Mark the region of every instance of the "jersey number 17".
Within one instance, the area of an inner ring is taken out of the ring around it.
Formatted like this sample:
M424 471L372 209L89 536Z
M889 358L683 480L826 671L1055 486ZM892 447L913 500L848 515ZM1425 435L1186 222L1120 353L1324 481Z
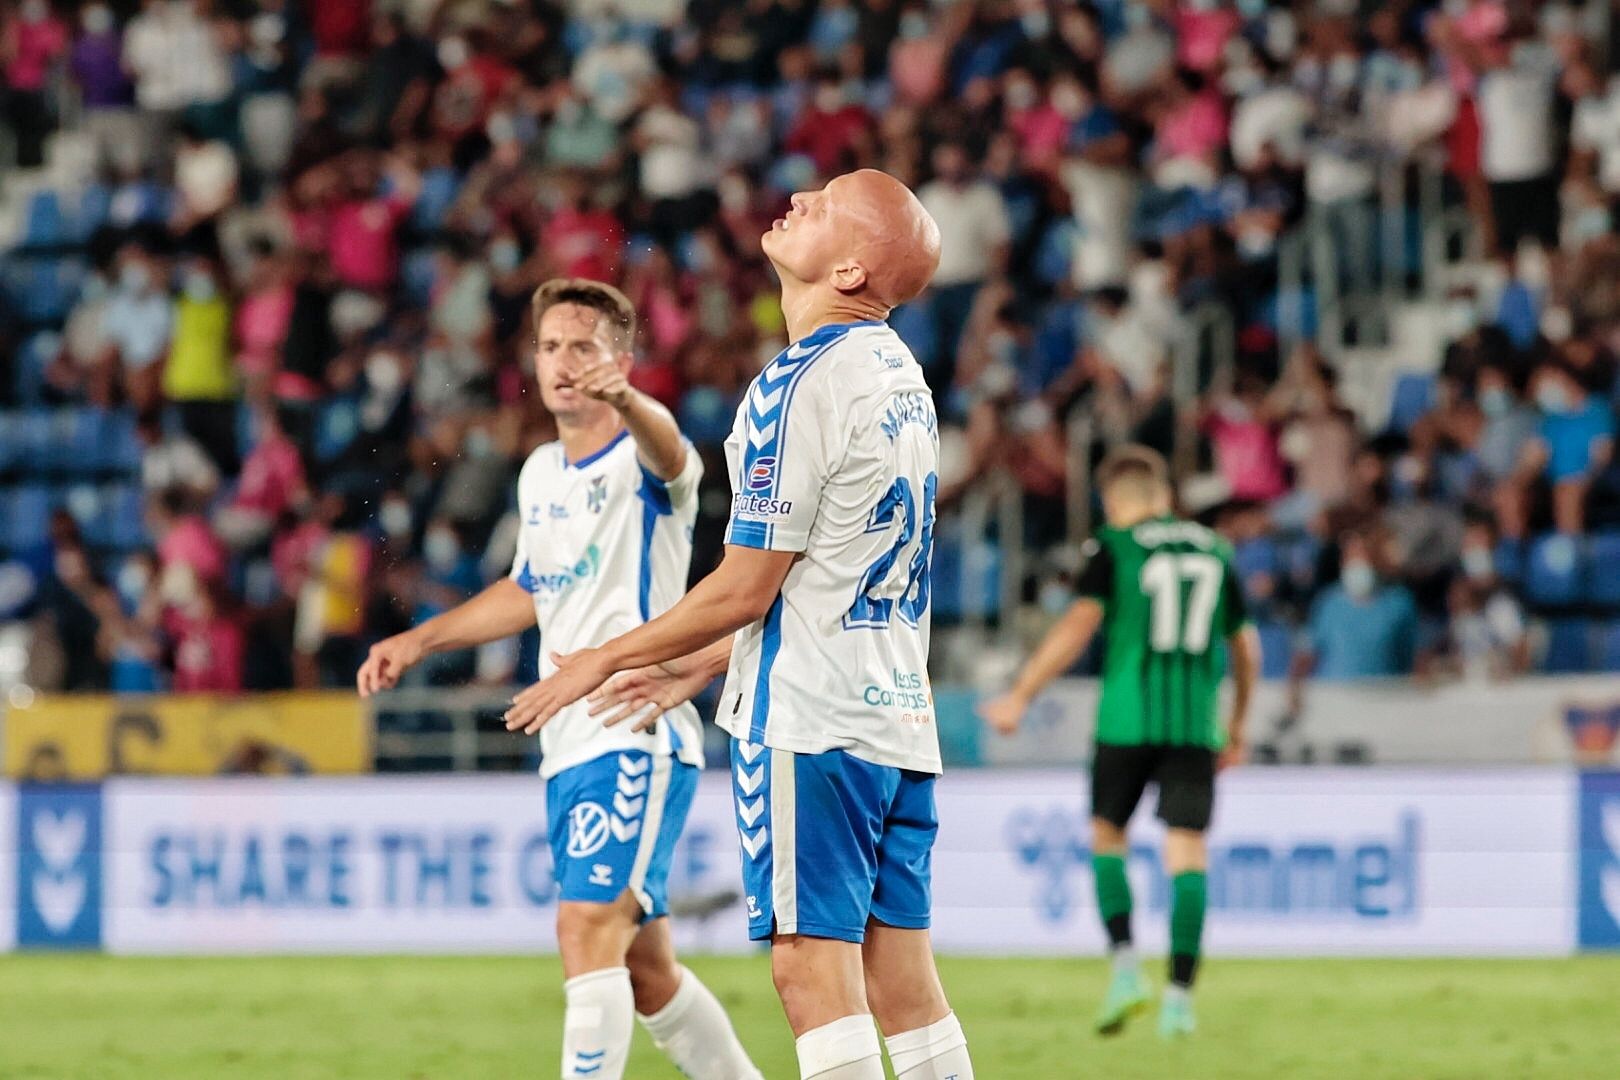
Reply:
M1139 585L1151 601L1150 644L1153 651L1161 653L1181 651L1192 654L1202 654L1209 648L1216 606L1224 572L1222 560L1209 554L1160 552L1153 555L1142 565ZM1183 582L1191 584L1183 605Z

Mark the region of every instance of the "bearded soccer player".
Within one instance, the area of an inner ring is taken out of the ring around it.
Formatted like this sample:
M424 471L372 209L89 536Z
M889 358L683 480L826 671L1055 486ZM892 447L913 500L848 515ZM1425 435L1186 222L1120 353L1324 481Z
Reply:
M1157 812L1168 828L1165 855L1171 886L1169 983L1162 998L1159 1030L1168 1039L1192 1034L1195 1026L1190 994L1199 961L1206 902L1206 832L1211 819L1217 766L1242 759L1244 725L1259 664L1258 637L1248 623L1229 545L1209 529L1171 515L1171 492L1164 459L1149 448L1132 446L1113 452L1097 473L1108 525L1087 545L1089 557L1078 586L1081 597L1050 631L1007 694L983 706L982 715L998 730L1011 734L1043 687L1076 663L1099 628L1105 631L1106 646L1092 770L1092 861L1098 906L1111 944L1113 976L1096 1026L1100 1034L1115 1034L1150 1001L1132 946L1131 893L1126 871L1127 825L1150 780L1158 789ZM1216 717L1224 654L1235 684L1231 711L1224 730Z
M780 278L790 345L761 371L740 408L727 451L734 493L725 555L720 567L666 614L605 646L566 658L559 673L516 698L507 723L531 731L615 674L674 661L674 670L643 677L695 681L729 668L718 721L732 736L733 781L751 937L772 942L772 974L795 1038L801 1077L819 1080L881 1080L884 1074L874 1018L901 1080L971 1080L966 1040L940 985L930 944L930 857L937 828L934 788L941 761L928 679L929 571L937 480L937 418L919 366L883 319L925 288L938 262L939 229L910 191L887 174L863 169L791 198L792 209L761 240Z
M590 281L561 279L542 284L532 300L537 339L536 370L542 399L557 421L559 440L537 447L521 469L517 485L521 530L511 575L464 604L373 647L357 678L362 697L395 685L405 671L431 653L474 647L539 625L546 649L570 650L601 644L671 607L685 590L702 464L666 409L628 385L637 318L629 302L616 288ZM560 893L556 928L566 977L562 1077L616 1080L624 1075L635 1016L685 1076L707 1080L759 1080L715 995L675 959L667 916L666 878L703 764L700 721L691 705L678 704L639 727L605 728L582 707L562 711L540 736L551 844Z

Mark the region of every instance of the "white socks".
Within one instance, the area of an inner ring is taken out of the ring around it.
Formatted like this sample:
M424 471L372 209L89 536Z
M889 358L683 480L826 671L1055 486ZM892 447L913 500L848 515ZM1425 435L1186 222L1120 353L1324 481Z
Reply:
M682 966L679 986L669 1002L654 1015L637 1017L658 1048L691 1080L763 1080L741 1045L725 1011L711 991L689 970Z
M628 968L622 966L585 973L564 982L566 1001L561 1076L566 1080L622 1080L627 1063L633 1026L634 1002Z
M805 1033L796 1039L796 1050L800 1068L801 1080L884 1080L881 1048L872 1017L869 1013L844 1017Z
M897 1080L973 1080L973 1069L969 1058L965 1036L957 1018L952 1014L926 1027L898 1034L886 1039L885 1043Z

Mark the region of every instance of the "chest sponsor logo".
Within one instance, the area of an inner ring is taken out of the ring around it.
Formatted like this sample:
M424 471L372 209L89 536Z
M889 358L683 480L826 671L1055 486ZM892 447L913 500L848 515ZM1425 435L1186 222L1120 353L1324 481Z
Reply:
M556 599L569 592L582 583L594 579L600 571L601 557L599 548L593 544L588 547L582 557L574 563L560 567L552 572L532 575L533 592L545 598Z
M571 808L568 817L568 834L567 855L571 858L583 858L594 854L605 846L609 837L608 815L600 804L593 802L582 802Z
M564 504L556 503L551 503L549 507L549 517L553 520L567 519L569 515L567 508Z

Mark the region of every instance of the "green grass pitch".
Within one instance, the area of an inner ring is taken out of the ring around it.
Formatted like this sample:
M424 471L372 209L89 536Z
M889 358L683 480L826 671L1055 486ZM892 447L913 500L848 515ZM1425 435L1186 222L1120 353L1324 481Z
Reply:
M946 959L942 972L969 1037L979 1080L1353 1078L1357 1080L1492 1080L1503 1078L1588 1079L1620 1077L1620 956L1564 960L1215 960L1207 964L1199 993L1200 1033L1188 1043L1166 1047L1154 1035L1152 1014L1115 1040L1099 1041L1088 1029L1106 974L1103 962L1042 959ZM559 964L552 958L134 958L39 954L0 957L0 1076L9 1080L255 1078L389 1078L395 1080L556 1076L561 998ZM722 997L767 1080L794 1080L798 1073L764 957L695 958L688 962ZM628 1076L637 1080L673 1080L677 1075L639 1031Z

